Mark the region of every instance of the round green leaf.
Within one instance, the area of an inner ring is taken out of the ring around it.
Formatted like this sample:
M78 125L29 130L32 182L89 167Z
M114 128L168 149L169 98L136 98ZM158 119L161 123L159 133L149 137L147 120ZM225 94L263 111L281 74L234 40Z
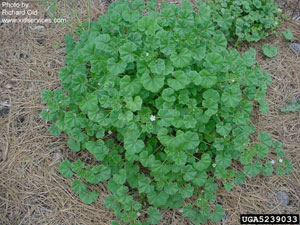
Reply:
M144 88L149 91L154 92L154 93L159 91L163 86L164 85L164 81L165 77L162 75L150 75L146 73L144 73L141 78L141 82Z
M214 210L212 214L211 213L210 218L213 222L217 222L219 221L224 217L225 213L225 212L222 206L220 205L216 205L214 208Z
M227 136L230 132L232 128L233 127L229 124L231 123L228 123L224 124L223 122L219 122L216 126L217 129L215 130L222 136Z
M190 63L192 59L192 54L187 48L183 48L179 53L173 53L170 58L174 66L178 68L182 68L190 64Z
M67 178L71 178L73 175L73 173L71 169L71 162L68 160L64 160L64 161L60 163L59 170L59 171L62 175L63 176Z
M159 192L153 191L147 194L147 196L150 204L151 204L157 207L160 207L165 205L169 196L164 192Z
M130 139L126 139L124 143L124 146L127 151L131 154L133 154L141 152L142 150L145 146L144 142L141 140Z
M85 191L87 190L87 186L86 185L81 183L79 180L75 179L72 183L72 189L76 194L80 194L80 193Z
M184 88L186 85L190 83L189 79L188 78L183 71L175 71L173 75L175 78L176 79L171 78L167 81L169 86L175 90L177 91Z
M260 162L256 160L255 162L245 166L244 169L245 173L249 175L250 177L254 177L260 173L262 169L262 164Z
M151 181L148 177L144 177L138 180L138 188L140 192L145 193L149 193L153 191L154 189L154 188L151 184L150 185Z
M98 110L98 100L97 96L93 94L88 94L90 95L87 95L85 99L82 100L79 104L80 109L83 111L87 112L91 111L89 112L94 112Z
M287 30L282 31L282 33L286 40L287 40L291 41L293 38L293 34L290 29L285 29Z
M116 62L114 58L111 58L107 60L107 68L109 72L113 75L117 75L123 73L125 71L127 64L127 62L126 61L122 61ZM123 57L126 57L124 58L128 60L129 59L133 59L129 56L131 55L127 55Z
M160 221L162 217L162 216L158 209L153 207L149 207L147 211L148 215L150 216L147 220L148 223L153 224L158 224Z
M87 190L83 190L85 191L81 191L79 194L80 199L86 204L90 204L96 201L99 195L98 193L89 191Z
M68 139L67 143L70 149L75 152L79 152L81 148L80 147L80 142L77 141L73 139Z
M242 97L239 85L232 85L232 86L223 92L221 99L223 103L227 106L232 107L236 107L242 99Z
M276 56L278 51L276 47L273 46L268 44L264 44L262 47L262 48L264 55L265 55L270 58L274 57L275 56Z
M138 29L143 32L145 31L147 35L154 35L155 33L159 28L156 18L155 18L148 16L143 16L138 22Z
M126 43L119 48L120 56L121 54L121 59L125 62L129 63L134 61L135 57L134 59L135 54L134 56L134 51L138 50L137 49L137 46L133 43L130 42Z

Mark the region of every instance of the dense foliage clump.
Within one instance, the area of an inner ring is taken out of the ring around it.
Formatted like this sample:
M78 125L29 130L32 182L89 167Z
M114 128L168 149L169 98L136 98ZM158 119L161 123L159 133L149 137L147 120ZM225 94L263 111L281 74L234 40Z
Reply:
M285 174L291 170L291 165L287 159L281 159L284 155L280 142L273 141L268 133L258 133L259 143L250 144L249 135L255 132L255 127L250 124L250 114L252 110L252 102L257 102L262 113L268 112L268 105L265 99L266 88L271 81L270 76L255 64L256 51L252 49L240 55L235 49L227 48L227 38L213 21L211 15L214 14L204 2L198 1L198 13L195 12L191 3L186 1L179 6L162 2L160 11L156 10L156 2L149 1L146 6L142 0L127 1L120 0L111 4L108 12L90 25L90 29L82 32L78 39L70 35L66 37L67 50L66 65L59 73L62 87L56 91L45 90L42 96L50 109L41 112L42 119L54 122L49 128L53 135L59 135L62 131L69 136L68 145L73 152L88 151L97 161L91 165L79 160L74 162L66 160L61 163L59 170L64 177L70 178L75 177L72 188L86 204L96 201L98 194L89 190L87 184L96 184L107 181L110 194L105 200L105 205L114 212L117 217L126 224L158 224L161 218L160 209L178 209L195 224L204 223L208 220L218 221L225 215L221 205L215 205L218 179L222 182L226 190L230 191L235 185L244 182L246 176L253 177L261 173L267 176L271 175L275 165L279 174ZM270 148L274 149L279 159L271 161L266 160ZM241 164L243 169L239 171L232 166L233 162Z
M253 41L257 42L258 41L266 38L270 34L274 33L276 29L280 26L281 22L281 10L273 0L206 0L212 9L212 20L216 23L218 28L223 32L228 40L233 41L237 39L238 43L242 41L252 42Z

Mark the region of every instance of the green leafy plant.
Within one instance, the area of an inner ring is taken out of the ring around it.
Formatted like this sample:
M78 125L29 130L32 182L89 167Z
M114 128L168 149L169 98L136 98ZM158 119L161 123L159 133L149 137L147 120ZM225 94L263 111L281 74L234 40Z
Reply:
M233 41L237 39L237 44L243 41L251 42L254 41L256 42L262 39L264 39L270 34L274 33L276 29L280 26L281 22L280 16L281 14L281 10L273 0L207 0L209 6L213 9L212 12L213 21L217 24L218 28L224 33L226 37L229 41Z
M282 32L282 33L286 40L287 40L291 41L293 38L293 34L290 29L288 29L283 31Z
M292 112L299 112L300 110L300 100L297 100L297 101L286 104L285 106L280 109L280 111L285 113Z
M106 207L112 210L123 224L137 225L157 224L161 219L160 209L176 209L195 224L205 224L207 220L220 221L224 215L224 210L221 205L215 204L218 187L217 180L222 182L226 190L230 191L235 185L244 182L247 176L252 177L261 174L268 176L272 174L274 165L280 175L290 172L293 165L284 156L280 142L274 142L268 133L258 133L259 142L250 144L249 135L255 132L255 127L250 124L251 102L257 102L262 113L268 112L268 105L265 99L266 88L271 81L270 76L255 64L256 51L252 49L240 55L234 48L227 48L226 36L212 23L211 9L200 0L197 4L199 13L195 12L191 3L185 0L180 6L163 2L160 11L156 11L156 2L148 1L146 6L143 0L128 1L120 0L111 4L107 13L97 21L90 24L90 29L82 31L79 38L70 35L66 36L66 66L59 71L62 87L56 90L43 90L42 97L49 107L41 111L41 117L45 120L54 122L49 129L52 134L57 136L64 132L70 139L66 142L72 152L86 151L96 159L90 164L79 160L72 162L65 160L60 164L59 171L65 178L74 178L72 188L84 203L90 204L96 201L98 194L88 189L88 185L96 185L101 182L106 182L110 193L105 200ZM273 164L266 159L271 148L276 152L281 163ZM231 164L241 164L244 169L240 171ZM119 221L112 221L113 225L119 224Z
M278 51L276 47L268 44L264 44L262 47L262 48L264 55L270 58L275 57L277 55Z

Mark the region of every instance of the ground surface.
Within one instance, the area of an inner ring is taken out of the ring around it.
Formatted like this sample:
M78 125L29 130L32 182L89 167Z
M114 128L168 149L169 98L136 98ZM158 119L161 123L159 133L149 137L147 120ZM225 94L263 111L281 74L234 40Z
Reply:
M58 24L3 24L0 28L0 137L0 225L33 224L74 224L91 225L98 224L102 225L109 224L114 214L105 208L103 199L108 193L105 185L99 185L93 189L100 193L100 198L96 203L89 206L82 203L76 195L70 190L70 181L62 178L57 170L60 161L67 159L74 160L77 156L68 150L65 137L52 137L47 129L48 125L40 119L39 114L44 107L40 95L43 89L55 89L61 85L57 76L58 71L64 64L64 58L65 54L63 40L64 35L74 30L76 20L88 18L95 19L104 14L108 3L97 0L83 0L78 2L73 13L68 9L64 0L57 4L57 16L66 15L69 27ZM247 179L246 183L235 187L233 191L228 193L221 187L218 193L218 202L222 204L226 211L226 216L220 224L239 224L239 214L244 213L293 213L300 214L300 117L299 113L292 113L284 114L279 111L281 107L293 100L300 99L300 56L293 53L290 49L290 43L282 38L279 31L279 37L272 36L265 41L278 47L278 55L271 59L267 59L262 55L261 48L263 42L240 46L240 51L244 51L250 47L254 47L257 51L257 59L263 70L271 74L273 81L268 89L267 97L270 107L270 113L265 115L255 112L252 116L252 123L257 126L257 130L270 132L273 139L281 141L287 155L291 160L295 168L292 174L283 177L273 176L266 178L260 176L253 179ZM182 218L178 211L165 210L161 224L172 225L186 225L190 223ZM296 22L288 21L283 24L281 29L290 28L294 35L294 40L300 42L300 25ZM31 7L38 10L40 17L48 16L41 4L30 1ZM59 11L66 8L67 12Z

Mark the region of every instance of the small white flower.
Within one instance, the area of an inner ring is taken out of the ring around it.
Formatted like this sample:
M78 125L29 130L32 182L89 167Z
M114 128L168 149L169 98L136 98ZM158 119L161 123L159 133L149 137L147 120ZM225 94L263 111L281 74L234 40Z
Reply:
M179 213L183 213L183 209L179 209L179 211L178 209Z
M149 56L149 54L150 53L146 52L146 56Z
M212 164L213 167L217 167L216 166L215 162L214 164Z
M204 190L201 190L201 193L204 193Z
M47 113L49 110L50 109L46 109Z
M233 78L232 82L236 82L235 81Z
M98 86L100 86L100 83L97 83Z
M153 115L151 115L150 118L151 121L155 121L156 119L157 118Z
M275 164L275 161L273 160L272 159L271 164Z
M282 163L283 161L283 159L279 159L279 162Z
M141 215L141 213L139 211L137 214L137 217L140 217Z
M111 129L110 131L109 129L108 134L111 135L112 133Z

